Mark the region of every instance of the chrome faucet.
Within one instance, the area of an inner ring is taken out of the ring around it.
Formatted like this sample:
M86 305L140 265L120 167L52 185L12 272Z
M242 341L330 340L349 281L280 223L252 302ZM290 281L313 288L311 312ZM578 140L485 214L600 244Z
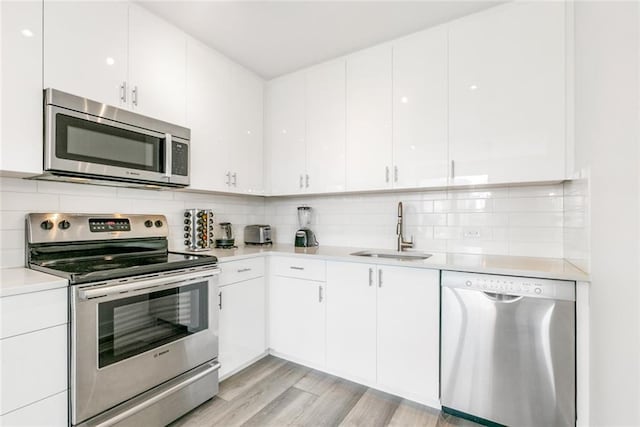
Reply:
M402 251L409 248L412 248L414 243L413 240L413 235L410 241L405 241L403 234L403 206L402 202L398 202L398 219L396 231L397 239L397 251L401 252Z

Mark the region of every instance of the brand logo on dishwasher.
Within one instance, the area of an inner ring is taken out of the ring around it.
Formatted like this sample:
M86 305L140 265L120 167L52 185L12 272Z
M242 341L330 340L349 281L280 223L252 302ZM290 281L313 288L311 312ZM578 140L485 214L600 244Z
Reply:
M156 358L163 355L167 353L169 353L170 350L168 349L163 351L162 351L154 354L154 358Z

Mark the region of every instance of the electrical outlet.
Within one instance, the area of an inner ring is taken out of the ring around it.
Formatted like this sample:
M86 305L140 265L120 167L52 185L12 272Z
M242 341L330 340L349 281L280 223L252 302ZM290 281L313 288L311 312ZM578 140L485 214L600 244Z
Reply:
M463 238L468 239L477 239L481 238L481 231L478 229L467 229L463 231Z

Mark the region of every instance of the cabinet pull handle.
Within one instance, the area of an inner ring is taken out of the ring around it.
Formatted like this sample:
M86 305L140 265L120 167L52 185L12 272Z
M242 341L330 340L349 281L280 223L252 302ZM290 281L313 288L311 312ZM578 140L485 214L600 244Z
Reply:
M387 165L385 168L385 182L388 183L389 181L389 168Z
M398 167L396 166L394 166L394 182L398 183Z
M373 286L373 268L369 268L369 287Z
M303 186L303 175L300 175L299 180L299 188L301 188L302 190Z
M236 174L235 172L231 175L233 180L232 185L235 187L237 187L237 172Z
M120 85L120 98L123 103L126 103L127 101L127 85L126 81L122 81L124 82Z
M242 273L251 271L251 268L241 268L243 269L238 269L237 271L238 273Z
M300 270L301 271L305 269L303 267L291 266L290 265L290 269L296 270Z
M379 269L378 272L378 287L381 288L382 286L383 281L382 276L382 269Z
M323 300L323 288L320 284L318 287L319 293L318 295L319 299L320 304Z
M135 85L132 91L132 103L134 106L138 106L138 87L136 86Z
M222 292L219 292L219 308L221 311L222 307Z
M305 175L306 179L306 188L309 188L309 175L307 174Z
M455 179L455 161L453 160L451 160L450 165L451 179Z
M226 175L227 178L226 185L229 186L231 185L231 172L227 172Z

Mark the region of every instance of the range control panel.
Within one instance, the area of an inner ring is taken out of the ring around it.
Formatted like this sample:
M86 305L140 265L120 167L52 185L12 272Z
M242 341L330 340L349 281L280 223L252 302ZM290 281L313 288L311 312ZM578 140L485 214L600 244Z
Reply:
M575 300L575 282L569 281L522 277L447 271L442 271L442 286L478 291L494 294L535 297L543 298L569 300Z
M130 222L128 218L117 218L109 219L99 218L101 219L89 218L89 228L91 232L100 232L123 231L131 231L131 226Z

